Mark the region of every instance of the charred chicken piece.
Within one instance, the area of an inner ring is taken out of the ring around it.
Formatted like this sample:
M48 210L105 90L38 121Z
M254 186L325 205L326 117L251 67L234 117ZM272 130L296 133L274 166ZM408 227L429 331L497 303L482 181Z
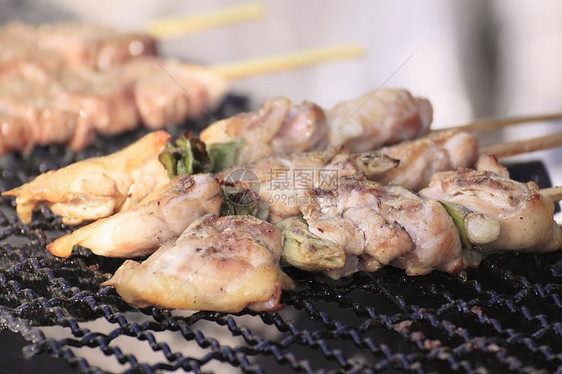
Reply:
M230 118L216 122L201 132L201 139L208 144L225 143L236 139L244 144L238 154L237 164L257 161L269 155L282 155L327 149L329 133L323 110L316 104L305 102L300 105L292 105L289 99L282 97L277 97L265 101L257 111L240 114Z

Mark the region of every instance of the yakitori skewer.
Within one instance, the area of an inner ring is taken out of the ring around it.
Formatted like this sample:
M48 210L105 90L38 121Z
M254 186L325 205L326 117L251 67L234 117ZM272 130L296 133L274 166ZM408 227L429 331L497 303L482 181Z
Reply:
M535 183L519 183L485 169L463 170L437 174L429 187L421 192L422 197L398 186L387 186L352 176L340 179L332 188L316 188L309 191L308 199L301 202L299 208L303 219L290 218L292 224L278 224L276 228L248 215L215 217L207 214L189 223L181 236L167 241L144 262L126 261L113 277L102 285L114 286L119 294L128 302L141 307L151 306L236 312L247 306L254 310L277 310L280 289L291 289L294 285L278 267L280 257L289 264L308 271L324 271L327 276L338 278L359 271L375 271L386 265L400 267L409 275L421 275L437 270L453 273L468 267L477 267L485 255L506 251L550 252L562 247L560 227L554 222L552 201L541 194ZM255 296L258 285L267 289ZM292 256L286 256L285 251L292 251ZM90 236L105 235L101 231ZM255 224L263 226L261 231Z
M548 197L553 201L557 202L562 200L562 186L556 186L558 187L554 187L546 188L541 190L541 194L542 194Z
M103 192L94 192L98 184L89 182L91 189L84 189L84 184L71 182L75 180L90 179L98 175L106 179L114 175L113 156L109 155L97 160L86 160L81 162L96 165L98 172L84 173L85 168L78 163L40 177L25 185L4 193L17 196L18 213L25 222L30 222L31 212L38 204L46 204L62 216L65 222L76 224L85 220L101 218L127 208L123 201L132 185L137 184L135 191L151 192L155 187L145 188L146 181L141 178L126 178L127 184L115 182L116 189ZM478 157L478 143L475 137L467 133L451 131L435 133L426 137L382 149L381 152L393 159L400 160L400 164L395 164L383 174L378 176L377 180L389 184L397 184L413 190L419 190L427 185L432 175L440 171L455 170L459 167L473 167ZM260 136L245 140L232 141L236 134L231 134L222 139L223 143L207 144L207 149L210 153L214 171L219 171L244 162L245 157L250 161L259 160L270 153L255 158L254 149L263 152L265 142L260 142ZM181 149L181 145L172 146L176 153L165 150L165 142L170 136L165 134L154 139L164 139L155 145L151 163L158 165L158 157L165 163L167 170L162 166L157 167L158 178L152 175L149 182L163 180L182 172L194 172L186 162L192 162L194 146L182 141L187 148ZM270 100L257 112L235 116L223 123L225 128L232 128L232 124L246 128L246 121L259 129L264 120L268 124L262 131L269 131L268 126L274 123L283 128L289 109L287 99L277 99ZM288 119L289 129L295 121L314 126L305 133L313 133L315 120L322 128L322 110L312 104L306 104L295 110ZM297 151L306 151L312 144L316 150L326 149L326 143L309 141L298 133L296 139L293 133L281 131L276 127L271 131L281 134L268 146L275 147L286 143L290 145L290 149L304 140L306 146ZM130 146L130 150L120 153L134 161L140 159L135 149L144 148ZM88 215L73 214L80 211L77 207L87 203L90 208ZM100 203L105 207L110 204L112 209L91 209L101 197ZM58 184L73 187L72 191L52 192L59 191ZM134 167L120 171L124 176L135 171ZM240 165L239 168L252 168L257 165ZM251 133L242 131L241 137L251 135ZM524 148L517 146L518 153L524 152ZM249 144L248 148L240 148L240 144ZM45 188L46 184L55 188ZM300 124L297 128L304 129ZM78 200L75 196L82 196Z
M499 158L503 158L525 153L554 148L558 147L562 145L562 131L535 138L496 144L482 147L478 150L480 154L492 154Z
M166 18L150 21L144 28L144 32L157 38L171 38L206 29L236 23L259 19L266 15L266 10L263 4L257 3L247 3L211 11L199 13L187 16Z
M482 120L478 120L471 123L444 128L435 129L434 131L443 131L454 130L470 132L487 131L506 127L519 124L548 121L562 120L562 113L550 113L548 114L535 115L501 118L497 118Z

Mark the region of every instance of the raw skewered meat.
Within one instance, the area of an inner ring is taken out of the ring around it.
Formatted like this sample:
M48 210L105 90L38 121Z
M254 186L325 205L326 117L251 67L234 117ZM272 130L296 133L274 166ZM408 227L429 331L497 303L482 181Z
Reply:
M170 139L170 135L162 130L148 134L138 141L118 152L106 156L84 160L55 171L51 171L41 175L32 181L12 190L3 193L3 195L16 196L17 212L21 220L28 224L31 220L32 210L42 203L56 214L62 216L63 222L73 224L108 216L116 212L128 209L169 180L165 170L158 160L158 155L163 149L166 142Z
M128 302L141 307L156 306L167 308L207 310L237 313L246 307L255 311L276 311L279 307L279 299L282 289L290 289L294 287L292 280L280 270L279 264L282 248L282 235L273 225L250 216L228 216L220 218L214 215L207 215L192 223L177 240L171 240L165 244L145 261L141 263L129 260L122 265L111 279L102 285L114 286L119 294Z
M147 57L140 57L111 71L110 77L122 83L125 87L132 86L136 108L138 110L141 122L146 126L153 129L161 128L168 124L175 124L180 123L190 118L198 118L206 112L213 110L227 91L228 87L227 81L203 66L189 63L184 63L171 59L158 59Z
M24 135L21 143L13 142L11 148L26 151L36 144L65 143L78 151L91 143L97 134L116 134L133 129L141 122L151 128L161 128L168 124L178 124L186 119L199 117L204 111L211 110L224 95L227 89L226 81L201 66L169 60L160 61L150 58L138 58L103 74L86 68L67 68L46 72L34 66L27 66L14 75L0 76L0 113L18 120L11 127L21 124L20 133Z
M222 198L222 194L219 183L212 174L200 174L193 176L185 174L174 179L149 195L132 208L109 217L96 221L56 240L47 246L47 250L60 257L69 257L74 246L79 245L86 247L96 254L111 257L135 257L152 253L161 245L167 241L179 237L182 233L193 221L206 214L219 214Z

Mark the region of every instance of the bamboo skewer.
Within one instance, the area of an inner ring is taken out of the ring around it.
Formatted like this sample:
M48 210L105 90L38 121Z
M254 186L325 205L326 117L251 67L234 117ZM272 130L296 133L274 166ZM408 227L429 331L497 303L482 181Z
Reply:
M562 113L550 113L550 114L504 118L500 118L478 121L468 124L444 128L436 129L432 131L440 131L455 130L469 132L487 131L507 127L513 125L527 123L546 121L562 120Z
M330 60L359 57L365 55L365 49L362 45L356 44L347 44L341 45L298 51L272 56L252 59L231 63L224 63L211 65L210 69L217 74L229 80L239 79L257 75L267 74L311 65Z
M479 154L492 154L499 158L503 158L525 153L554 148L562 146L562 131L556 133L530 139L495 144L479 148Z
M255 2L231 7L198 14L181 17L164 19L152 21L145 27L144 32L156 38L171 38L205 29L222 26L224 25L262 18L266 14L265 7L261 4Z
M556 202L562 200L562 186L556 186L558 187L553 187L542 189L540 191L542 195L549 197L552 201Z

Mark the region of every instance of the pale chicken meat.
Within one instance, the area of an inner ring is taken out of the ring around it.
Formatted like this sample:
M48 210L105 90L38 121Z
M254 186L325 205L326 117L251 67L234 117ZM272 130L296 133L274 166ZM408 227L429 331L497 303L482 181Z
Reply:
M385 186L380 183L352 178L342 178L337 182L337 186L328 190L316 189L311 191L311 202L301 206L301 211L312 233L326 240L332 241L344 249L349 258L343 269L334 269L329 275L336 277L347 275L359 270L373 271L388 264L404 269L408 275L419 275L426 274L436 269L448 272L454 272L463 268L463 254L460 238L455 225L443 206L436 201L422 198L399 186Z
M127 210L169 180L165 169L158 160L158 156L171 136L164 131L158 131L149 134L127 147L111 155L83 160L58 170L48 172L21 186L3 193L3 195L16 196L17 214L24 223L30 223L33 209L42 204L61 217L64 223L75 224L108 216L116 212Z
M432 178L428 187L420 191L420 195L431 198L459 204L475 212L494 217L499 221L500 227L499 237L493 242L480 245L477 251L484 253L512 250L517 251L529 251L544 252L556 250L562 247L562 239L559 225L553 219L554 204L548 197L541 195L539 188L534 182L522 183L509 179L504 168L498 165L494 157L487 156L478 164L480 169L476 170L460 168L456 171L438 173Z
M146 126L150 128L161 128L167 125L180 123L189 118L197 118L213 110L224 96L228 88L228 84L226 80L215 74L211 70L200 65L184 63L171 59L158 59L154 57L141 57L124 64L111 72L110 76L125 85L133 88L135 104L142 122Z
M218 217L214 215L207 215L192 223L177 240L170 240L142 263L129 260L124 263L110 280L101 285L114 286L124 300L139 307L154 306L165 308L218 311L236 313L246 308L256 311L275 311L280 307L279 300L282 289L290 289L294 287L292 280L280 270L279 265L282 249L283 236L273 225L250 216L232 216Z
M179 237L186 228L195 220L207 214L219 214L222 201L222 195L220 185L216 178L210 174L200 174L193 176L185 174L174 179L149 195L136 205L130 209L96 221L56 240L47 246L48 250L55 255L61 257L69 257L75 244L86 247L96 254L108 257L134 257L150 254L167 241Z
M14 22L3 26L0 30L0 41L4 48L0 53L0 72L7 72L8 63L11 62L12 68L21 62L30 63L49 69L63 66L86 67L94 70L105 71L120 65L132 59L147 55L155 55L157 51L157 40L149 35L141 33L130 33L120 32L110 28L91 24L66 22L56 23L46 23L36 27L19 22Z
M271 155L285 155L293 153L321 150L327 149L329 133L323 110L316 104L305 102L300 105L292 105L289 99L282 97L276 97L265 101L257 111L242 113L230 118L213 123L201 133L201 140L208 144L222 143L229 142L235 139L243 145L238 153L237 164L256 161Z
M0 113L12 118L9 126L6 130L6 135L13 134L21 137L17 139L7 139L2 141L11 143L13 149L29 151L34 145L45 145L53 143L65 143L73 136L75 127L87 120L79 115L79 111L75 110L65 100L57 100L58 97L48 84L23 80L17 77L7 77L0 80Z
M336 184L338 178L357 174L364 174L371 179L376 179L397 166L397 161L375 152L360 154L350 154L333 151L326 151L322 152L311 152L286 156L270 156L254 163L238 165L216 175L227 186L251 189L257 193L260 199L266 203L270 209L269 218L270 222L276 222L299 214L299 206L306 202L308 191L313 188L331 188Z
M134 93L131 85L127 85L120 82L112 76L84 68L66 68L46 73L40 70L31 67L23 70L20 75L27 82L47 86L52 96L52 100L64 102L67 107L79 115L82 120L90 124L92 134L96 133L110 135L125 132L138 126L139 119L134 99Z
M427 100L413 97L407 90L384 89L357 99L339 103L331 110L325 111L315 104L306 102L298 106L291 106L291 101L283 97L272 98L264 102L259 110L243 114L214 123L201 133L201 139L208 144L229 142L235 139L243 144L238 156L237 163L245 163L255 161L270 155L283 155L293 153L336 149L344 145L350 152L359 152L375 150L386 144L393 144L403 140L413 139L426 134L432 121L432 108Z
M388 89L384 88L372 91L359 98L338 103L334 108L326 111L326 117L330 132L329 143L335 147L344 146L352 152L361 152L378 149L383 146L397 143L401 141L413 139L424 135L428 132L433 116L433 109L428 100L412 96L407 90L399 89Z
M52 51L62 57L66 64L74 66L86 66L101 71L106 71L140 56L151 55L157 55L157 40L149 35L141 33L126 33L117 31L111 28L92 24L82 23L60 22L62 23L48 23L40 25L36 30L37 45L40 50Z
M417 191L427 186L432 176L437 172L455 170L459 167L472 167L478 159L478 141L476 137L465 132L446 131L448 132L439 132L417 139L403 142L399 144L381 149L380 152L390 157L400 161L398 167L384 175L379 181L385 184L398 185L414 191Z

